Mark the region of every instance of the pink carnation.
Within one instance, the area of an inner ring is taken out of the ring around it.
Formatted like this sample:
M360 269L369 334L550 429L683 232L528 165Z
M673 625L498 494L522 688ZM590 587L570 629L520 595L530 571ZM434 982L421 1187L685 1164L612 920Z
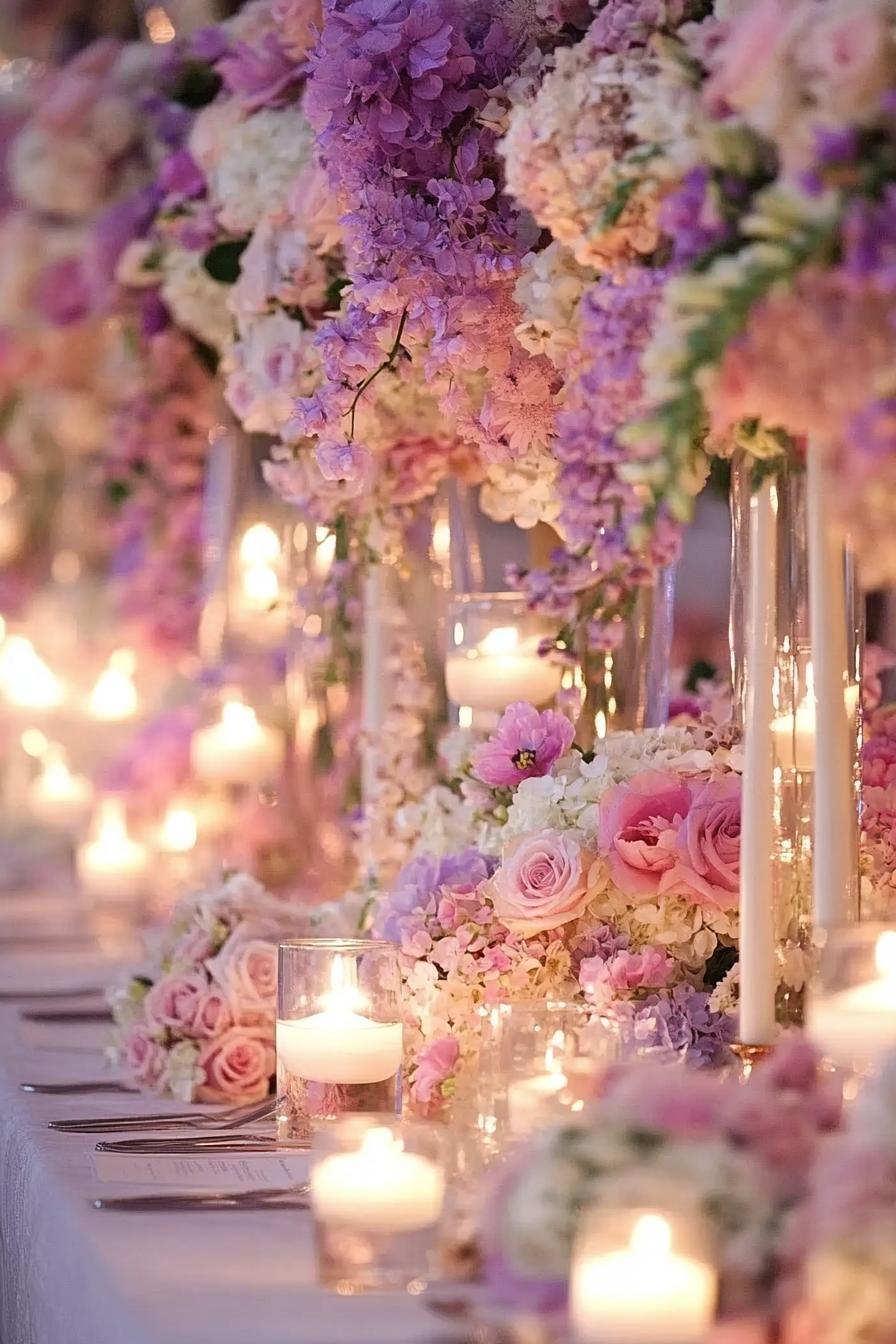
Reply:
M674 774L648 769L610 790L600 804L598 833L601 852L607 856L613 881L628 896L656 894L665 875L673 869L677 860L677 837L680 824L688 814L691 798L687 786Z
M570 749L574 738L574 727L567 717L553 710L539 711L524 701L509 704L492 736L473 752L472 772L485 783L493 787L516 787L523 779L546 776L558 759Z

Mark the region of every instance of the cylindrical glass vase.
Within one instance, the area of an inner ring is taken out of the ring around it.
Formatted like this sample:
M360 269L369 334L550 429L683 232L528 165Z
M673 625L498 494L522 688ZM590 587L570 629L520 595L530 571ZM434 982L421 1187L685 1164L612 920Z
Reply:
M510 702L523 700L542 708L551 702L561 688L562 668L539 651L542 641L549 639L553 631L550 619L531 611L524 596L513 592L463 594L449 603L445 675L448 698L456 708L461 726L490 727Z
M305 1144L317 1122L344 1114L400 1111L403 1034L400 1013L400 978L397 949L386 941L355 939L301 939L280 944L278 962L278 1007L276 1033L278 1092L277 1130L280 1141Z
M782 460L771 483L767 473L759 480L755 462L744 456L732 463L732 579L730 624L735 723L744 731L747 763L744 812L742 887L742 937L752 939L752 914L759 895L752 871L757 861L771 877L774 954L775 1016L780 1025L802 1023L805 990L812 968L815 922L813 918L813 837L817 734L827 729L817 722L811 621L806 474L800 462ZM840 568L847 614L846 625L838 637L843 647L843 707L853 746L853 778L858 776L861 643L860 603L849 558L844 554ZM771 809L766 821L771 854L759 853L748 822L758 798ZM852 812L843 841L852 848L855 884L848 894L848 907L856 909L858 888L858 810ZM754 747L763 740L769 745L762 770L769 776L758 781L751 767L751 736ZM762 554L757 553L756 509L767 516ZM747 594L765 592L763 612L753 613Z
M637 731L662 725L668 717L670 665L676 567L671 565L659 571L653 584L639 588L632 599L630 611L619 623L619 639L612 649L597 651L588 646L587 631L582 631L578 674L581 683L582 705L578 718L576 741L587 750L613 731Z

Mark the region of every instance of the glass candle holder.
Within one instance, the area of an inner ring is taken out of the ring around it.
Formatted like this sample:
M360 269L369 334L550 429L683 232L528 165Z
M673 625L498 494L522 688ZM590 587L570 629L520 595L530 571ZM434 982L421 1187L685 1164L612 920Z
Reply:
M420 1122L400 1122L390 1115L350 1116L325 1123L317 1130L313 1143L310 1182L320 1283L342 1293L370 1290L422 1290L435 1262L438 1231L445 1198L444 1133L440 1127Z
M553 633L549 621L528 609L524 597L513 592L469 594L455 598L448 607L448 645L445 674L448 697L459 709L462 724L470 725L478 715L499 715L511 702L523 700L540 707L551 701L561 687L562 669L558 664L539 654L540 642Z
M278 1090L278 1138L283 1142L306 1142L316 1122L348 1113L399 1113L401 1104L402 1028L400 1017L400 976L396 946L384 941L353 939L302 939L280 944L278 963L278 1013L276 1031Z
M874 923L859 923L832 932L825 947L817 976L810 992L806 1027L812 1040L830 1062L841 1069L863 1075L870 1072L884 1053L896 1047L896 928Z
M227 788L254 788L275 781L283 769L286 747L284 733L277 728L262 722L253 707L245 701L241 691L225 687L210 706L207 720L194 734L191 744L191 764L196 777L206 785Z
M580 1112L596 1092L601 1066L611 1058L614 1042L588 1004L560 1000L531 1000L483 1008L479 1067L471 1082L475 1112L475 1124L491 1147L497 1151L505 1142L522 1138L563 1118L565 1114Z
M594 1208L584 1217L576 1239L570 1276L570 1319L574 1344L702 1344L707 1338L714 1318L717 1295L717 1272L706 1253L699 1228L692 1220L651 1209Z

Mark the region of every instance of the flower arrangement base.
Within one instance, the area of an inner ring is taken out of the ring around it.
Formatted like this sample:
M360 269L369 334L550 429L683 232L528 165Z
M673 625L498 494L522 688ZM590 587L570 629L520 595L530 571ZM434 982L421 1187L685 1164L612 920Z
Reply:
M305 1145L319 1122L350 1114L392 1113L399 1114L401 1109L401 1080L399 1072L382 1081L350 1084L324 1083L301 1078L284 1067L281 1059L278 1064L277 1138L280 1143Z

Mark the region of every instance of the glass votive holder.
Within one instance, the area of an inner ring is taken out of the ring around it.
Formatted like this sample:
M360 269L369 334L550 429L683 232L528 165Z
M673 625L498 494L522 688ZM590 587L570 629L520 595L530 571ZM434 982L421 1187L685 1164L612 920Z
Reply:
M314 1222L320 1284L341 1293L377 1290L422 1291L435 1266L439 1227L445 1198L444 1131L438 1126L418 1121L398 1121L391 1115L348 1116L322 1124L314 1135L310 1174L310 1199Z
M613 1042L591 1006L579 1001L555 1000L530 1000L492 1006L483 1010L480 1063L477 1084L481 1125L493 1135L496 1149L507 1141L525 1137L564 1118L582 1111L588 1101L596 1096L600 1072L611 1059Z
M400 974L396 946L386 941L354 939L301 939L280 944L278 960L278 1007L276 1038L278 1100L277 1131L281 1142L305 1143L317 1122L348 1113L396 1113L400 1112L403 1033L400 1012Z
M662 1210L594 1207L583 1216L574 1246L570 1278L569 1314L573 1344L704 1344L709 1335L716 1310L719 1274L707 1252L703 1227L694 1220Z
M883 1054L896 1047L896 928L869 922L849 925L831 932L822 954L817 975L810 989L806 1025L809 1037L829 1062L839 1069L859 1075L869 1075Z
M470 721L463 726L470 726L477 715L499 715L512 702L522 700L541 707L551 701L560 689L563 670L557 662L539 654L540 642L556 632L546 618L528 609L525 597L513 592L469 594L457 597L449 604L447 628L446 683L448 697Z
M285 736L281 729L262 721L254 707L246 701L241 689L225 688L211 699L202 725L194 733L191 743L191 765L195 777L207 786L223 789L256 789L278 780L283 768L286 750Z

